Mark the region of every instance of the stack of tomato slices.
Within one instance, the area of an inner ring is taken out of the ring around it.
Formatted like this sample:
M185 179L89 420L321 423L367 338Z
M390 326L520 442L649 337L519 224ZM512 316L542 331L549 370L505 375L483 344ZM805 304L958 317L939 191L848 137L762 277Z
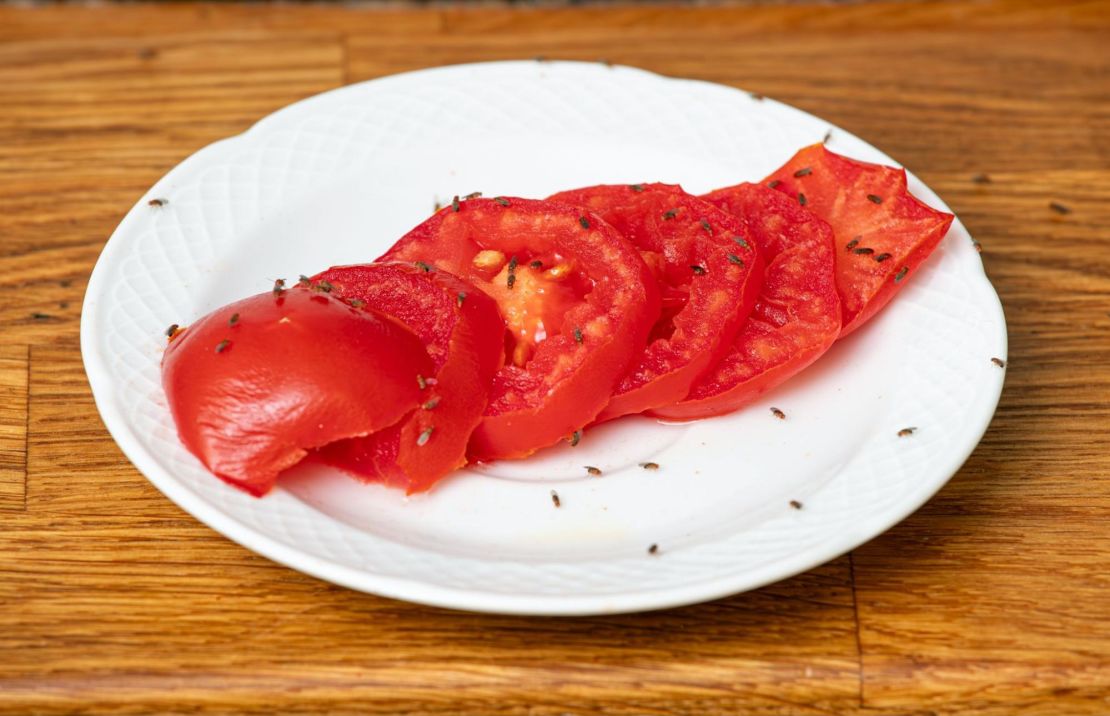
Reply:
M575 446L588 426L635 413L683 421L737 411L817 360L834 342L876 315L937 246L954 217L927 207L909 194L904 171L849 159L816 145L803 149L760 184L738 184L696 198L673 184L601 185L563 192L542 200L472 195L453 201L402 237L373 263L332 268L216 310L185 329L172 326L163 362L163 384L182 443L214 474L257 497L270 491L283 471L306 459L332 465L363 480L423 492L467 462L521 458L564 440Z

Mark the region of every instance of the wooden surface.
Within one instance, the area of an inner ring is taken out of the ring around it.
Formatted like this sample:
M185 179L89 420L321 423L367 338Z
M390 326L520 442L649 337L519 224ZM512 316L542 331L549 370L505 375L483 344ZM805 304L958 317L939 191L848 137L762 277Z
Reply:
M415 11L289 6L0 7L0 711L159 713L373 712L395 714L999 714L1110 714L1110 366L1110 7L1106 2L984 2L970 3L863 3L720 8L446 9ZM984 247L984 260L1006 308L1011 340L1006 388L994 423L971 459L936 499L889 533L826 566L752 593L664 613L578 619L539 619L472 615L415 606L346 591L273 564L212 533L158 494L121 455L94 412L77 344L80 305L88 275L106 237L148 186L185 156L294 100L353 81L436 64L538 55L629 63L662 73L724 82L781 99L842 125L902 160L945 198Z

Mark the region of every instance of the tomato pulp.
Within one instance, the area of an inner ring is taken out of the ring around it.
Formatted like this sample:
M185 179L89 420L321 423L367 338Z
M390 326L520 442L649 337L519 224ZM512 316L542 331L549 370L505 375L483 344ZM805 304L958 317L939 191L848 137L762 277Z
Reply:
M763 263L756 246L749 241L743 221L685 192L675 184L599 185L555 194L549 200L587 208L618 229L638 249L655 275L662 297L663 313L653 328L649 344L617 384L609 403L599 416L599 421L670 405L684 399L696 379L719 361L754 305L762 281Z
M835 283L833 233L827 224L784 195L757 184L743 184L704 195L706 200L746 221L751 239L758 244L766 262L764 278L754 310L729 347L724 357L694 385L685 399L675 405L650 411L652 415L674 419L692 419L719 415L736 410L805 368L829 348L839 334L841 314Z
M401 238L381 259L417 262L461 276L497 302L505 323L506 363L493 378L487 409L470 442L469 455L480 460L521 457L575 434L603 409L615 384L645 344L649 330L659 315L659 295L650 271L632 244L593 213L553 202L499 197L456 200Z

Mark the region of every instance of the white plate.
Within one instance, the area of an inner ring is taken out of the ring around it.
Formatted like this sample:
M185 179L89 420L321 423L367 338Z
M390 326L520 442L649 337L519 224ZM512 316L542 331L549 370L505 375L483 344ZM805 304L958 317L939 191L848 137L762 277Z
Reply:
M437 68L349 86L299 102L260 121L245 134L215 143L173 168L127 215L103 251L89 284L82 317L82 352L95 399L106 425L127 456L170 499L222 534L280 563L348 587L418 602L470 610L536 614L586 614L645 610L702 601L767 584L828 561L886 530L931 497L965 461L987 427L999 397L1004 371L989 360L1007 354L1002 310L964 227L957 220L936 253L885 311L790 383L738 414L681 426L635 417L589 431L576 449L564 444L527 460L462 471L428 495L407 498L397 490L361 485L336 473L299 471L265 499L254 499L212 477L177 441L158 379L166 325L187 322L231 300L270 289L274 279L371 259L454 194L543 196L558 190L601 182L676 181L692 192L759 178L832 129L831 149L855 158L892 164L894 160L849 134L799 110L716 84L665 78L636 69L583 63L507 62ZM938 209L948 207L911 175L912 192ZM603 477L587 477L584 465L600 466ZM645 460L661 465L656 473L639 468ZM771 405L786 411L785 421L772 417ZM917 433L899 439L898 430L912 425Z

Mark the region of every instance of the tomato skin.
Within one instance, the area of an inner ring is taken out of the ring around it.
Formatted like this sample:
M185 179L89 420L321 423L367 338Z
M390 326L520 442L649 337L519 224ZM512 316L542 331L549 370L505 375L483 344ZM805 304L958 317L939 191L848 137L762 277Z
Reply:
M335 293L349 300L359 301L401 322L422 340L434 365L421 395L422 405L397 423L369 436L339 441L321 448L317 456L325 462L370 481L380 481L403 488L409 493L427 490L447 474L466 463L466 446L485 409L492 376L502 366L504 325L495 302L470 284L440 269L427 271L410 263L382 263L333 267L311 278L313 282L327 281ZM420 436L430 430L422 446Z
M685 397L696 380L719 361L753 308L762 281L763 263L755 244L747 240L745 222L686 192L675 184L598 185L554 194L548 199L592 210L617 229L650 260L663 295L664 313L652 333L652 339L618 384L606 408L598 417L598 422L676 403Z
M493 378L488 407L470 442L469 454L472 459L485 460L523 457L569 436L593 420L607 403L610 392L635 355L644 348L649 329L659 314L659 294L649 270L637 251L620 234L594 214L552 202L502 197L495 199L473 199L460 202L458 210L446 207L401 238L381 260L421 261L464 278L499 301L503 316L517 305L508 303L516 289L545 281L540 274L561 267L568 268L560 283L573 298L561 295L559 302L571 301L559 312L559 325L543 326L543 339L529 330L506 339L532 351L528 361L508 362ZM514 277L521 276L519 286L497 285L504 273L493 274L476 263L484 250L517 259ZM541 306L545 295L536 290L527 300ZM533 260L543 263L543 269L531 269Z
M833 232L827 224L784 195L761 185L743 184L707 194L704 199L746 220L750 238L758 244L766 262L765 276L756 306L719 363L695 383L687 397L675 405L649 411L653 416L686 421L723 414L737 410L802 370L824 353L839 336L841 311L835 284Z
M215 475L257 497L270 491L281 471L299 462L308 451L339 439L368 434L394 423L421 400L416 374L430 371L432 365L419 339L398 324L373 312L359 311L326 294L295 289L256 295L222 307L198 320L171 340L162 360L162 382L181 442Z
M849 334L874 316L907 282L908 278L933 251L948 231L955 216L928 207L908 192L905 170L855 160L833 153L819 143L802 149L764 181L795 199L804 193L805 207L830 224L836 237L837 249L837 284L843 307L842 336Z

